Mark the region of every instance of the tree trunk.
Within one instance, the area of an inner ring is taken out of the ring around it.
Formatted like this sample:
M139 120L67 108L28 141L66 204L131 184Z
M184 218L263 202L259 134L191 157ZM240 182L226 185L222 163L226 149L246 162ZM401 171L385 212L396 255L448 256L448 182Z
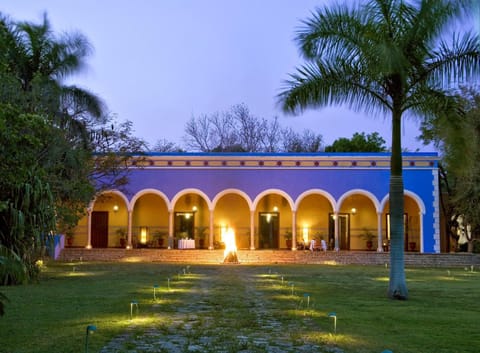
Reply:
M402 171L401 136L401 111L394 108L392 122L392 140L391 163L390 189L389 193L390 209L390 233L391 237L390 242L390 274L388 296L393 299L399 299L403 300L408 298L408 290L406 284L404 265L404 191Z

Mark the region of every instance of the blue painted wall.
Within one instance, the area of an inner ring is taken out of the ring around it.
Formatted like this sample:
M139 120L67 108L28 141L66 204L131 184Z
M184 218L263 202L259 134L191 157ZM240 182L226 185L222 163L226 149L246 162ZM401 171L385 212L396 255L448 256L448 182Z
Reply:
M231 188L243 191L253 200L260 193L268 189L279 189L287 193L295 201L300 194L311 189L321 189L327 191L337 201L345 193L354 189L361 189L371 192L380 203L388 194L390 172L388 167L333 167L329 168L323 167L308 168L302 167L250 167L246 166L238 167L218 167L204 166L169 167L132 169L125 194L130 199L138 192L149 188L156 189L162 192L171 200L176 194L185 189L195 188L201 190L212 200L218 193ZM431 158L429 166L404 168L404 188L419 196L425 205L425 214L423 220L423 240L424 252L434 252L435 242L434 238L435 230L434 225L435 199L434 174L437 170L437 155L433 153L411 153L405 155L411 158ZM301 154L294 155L283 154L151 154L157 158L173 158L189 160L200 157L208 159L212 157L229 159L254 156L259 159L274 156L280 159L293 157L304 158L310 156L317 158L326 158L342 156L349 156L351 160L367 156L374 160L380 157L385 158L388 154Z

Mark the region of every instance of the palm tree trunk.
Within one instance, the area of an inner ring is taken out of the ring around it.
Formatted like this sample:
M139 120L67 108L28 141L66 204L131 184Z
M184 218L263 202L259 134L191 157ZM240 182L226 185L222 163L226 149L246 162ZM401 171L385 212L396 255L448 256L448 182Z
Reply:
M391 237L390 242L391 247L390 254L390 274L388 296L393 299L407 299L408 295L408 290L406 284L404 265L404 251L403 247L404 241L404 191L402 171L401 130L401 113L400 109L394 109L392 121L392 140L391 163L390 189L389 193L390 207L390 233Z

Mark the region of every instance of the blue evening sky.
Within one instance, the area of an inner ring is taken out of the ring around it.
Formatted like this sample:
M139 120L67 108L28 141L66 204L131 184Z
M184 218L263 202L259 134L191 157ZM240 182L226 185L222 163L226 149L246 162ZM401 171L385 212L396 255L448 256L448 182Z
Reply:
M379 132L390 146L390 117L365 115L336 107L308 111L298 116L285 116L278 107L276 97L285 79L303 62L293 41L295 30L316 6L329 2L325 0L88 0L76 1L54 0L2 0L0 11L14 19L40 22L43 12L47 13L55 32L78 30L88 38L95 50L89 61L89 69L74 79L75 83L92 91L105 100L111 112L117 114L119 119L132 121L136 135L152 144L162 138L182 144L186 122L193 116L227 110L234 104L245 103L254 115L270 119L277 115L283 128L289 126L299 132L307 128L323 135L325 144L330 144L339 137L350 137L356 132ZM433 147L425 147L414 138L419 134L417 123L406 120L403 131L403 145L411 150L430 151Z

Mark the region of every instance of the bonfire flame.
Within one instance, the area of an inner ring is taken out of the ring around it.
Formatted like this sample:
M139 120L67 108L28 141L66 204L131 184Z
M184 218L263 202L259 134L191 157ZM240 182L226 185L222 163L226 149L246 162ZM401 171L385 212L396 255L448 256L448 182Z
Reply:
M233 262L238 263L237 250L235 239L235 234L232 228L222 228L222 232L221 237L222 237L222 241L225 245L224 256L224 262Z

